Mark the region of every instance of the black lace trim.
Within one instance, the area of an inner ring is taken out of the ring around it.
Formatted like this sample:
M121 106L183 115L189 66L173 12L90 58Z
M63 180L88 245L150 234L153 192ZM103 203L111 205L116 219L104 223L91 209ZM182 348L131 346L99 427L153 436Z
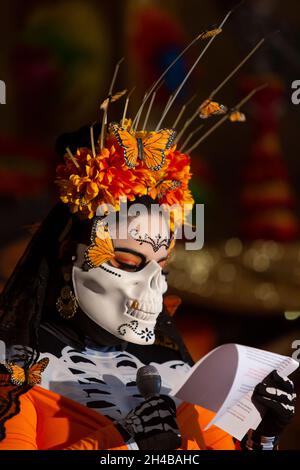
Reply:
M0 435L0 441L4 439L6 435L5 423L20 412L20 396L25 393L29 391L32 387L29 385L16 386L11 384L9 374L5 374L0 376Z

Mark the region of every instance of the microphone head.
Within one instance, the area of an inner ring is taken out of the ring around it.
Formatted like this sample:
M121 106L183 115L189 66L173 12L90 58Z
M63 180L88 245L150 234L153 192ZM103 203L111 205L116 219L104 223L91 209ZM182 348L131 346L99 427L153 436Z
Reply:
M141 367L140 367L137 372L137 381L140 377L151 376L155 375L159 376L159 374L156 368L152 365L146 365Z
M160 393L161 385L161 378L157 370L154 366L150 365L146 365L138 369L137 374L136 381L137 387L139 391L144 398L148 398L149 397Z

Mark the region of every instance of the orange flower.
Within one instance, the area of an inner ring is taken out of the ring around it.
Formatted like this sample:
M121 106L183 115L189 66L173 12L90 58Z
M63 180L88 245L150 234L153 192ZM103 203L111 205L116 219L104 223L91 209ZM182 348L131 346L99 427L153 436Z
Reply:
M176 146L170 149L166 156L166 160L162 169L158 171L152 171L147 168L142 160L139 160L134 168L127 167L122 149L113 135L109 135L106 141L106 146L93 157L90 148L79 148L74 156L77 166L67 153L64 158L64 164L57 166L56 181L59 188L61 200L69 206L72 213L78 213L84 218L92 218L95 214L98 206L102 204L112 204L118 211L120 199L134 200L138 197L148 194L154 199L159 195L159 203L169 206L176 204L182 206L186 203L193 204L193 199L188 187L188 183L191 177L189 156L176 150ZM166 180L176 181L174 187L170 186L162 196L157 189L157 185Z

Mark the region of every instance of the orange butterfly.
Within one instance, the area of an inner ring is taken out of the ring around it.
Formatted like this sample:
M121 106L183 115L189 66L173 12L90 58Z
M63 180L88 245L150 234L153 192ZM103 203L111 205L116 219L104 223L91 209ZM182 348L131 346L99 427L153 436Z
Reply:
M161 199L166 193L175 189L181 186L181 182L174 180L163 180L163 179L158 182L156 186L150 190L150 194L154 199L156 198Z
M127 91L126 89L119 92L118 92L114 95L108 97L101 103L100 108L101 110L105 110L108 108L109 104L114 102L120 99Z
M201 119L206 119L212 116L217 115L225 114L227 111L227 107L223 105L213 101L209 99L206 99L201 105L199 109L199 115Z
M5 367L11 375L10 379L13 384L19 386L26 384L32 386L37 385L41 383L41 374L46 368L49 362L49 358L43 358L35 364L28 369L25 369L18 365L9 362L4 364Z
M85 259L87 263L90 268L96 268L105 262L109 261L115 257L114 249L113 245L107 226L104 227L101 223L97 221L95 227L92 232L92 243L85 252Z
M213 28L215 29L208 30L203 33L200 34L201 39L205 40L213 37L219 35L222 31L222 29L220 28Z
M230 115L229 119L230 119L231 122L244 122L246 121L246 117L244 113L242 113L239 111L233 111Z
M163 129L140 138L136 138L134 134L125 129L116 123L112 123L110 129L114 134L119 144L122 148L124 152L124 156L126 164L129 168L135 168L138 159L145 162L146 166L151 170L156 171L160 170L163 166L165 161L165 151L169 149L173 143L176 135L175 129Z

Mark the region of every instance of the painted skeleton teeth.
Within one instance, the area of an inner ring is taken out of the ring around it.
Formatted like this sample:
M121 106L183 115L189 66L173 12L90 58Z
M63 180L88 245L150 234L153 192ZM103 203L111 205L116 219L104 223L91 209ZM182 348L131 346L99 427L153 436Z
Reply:
M156 314L150 313L146 313L140 310L130 309L129 308L127 313L134 318L140 319L141 320L148 321L152 320L153 322L153 316Z
M159 309L154 307L153 305L148 307L147 305L141 302L139 302L135 300L136 301L129 301L127 304L127 314L134 318L146 321L152 321L153 323L154 318L158 315L159 311Z

